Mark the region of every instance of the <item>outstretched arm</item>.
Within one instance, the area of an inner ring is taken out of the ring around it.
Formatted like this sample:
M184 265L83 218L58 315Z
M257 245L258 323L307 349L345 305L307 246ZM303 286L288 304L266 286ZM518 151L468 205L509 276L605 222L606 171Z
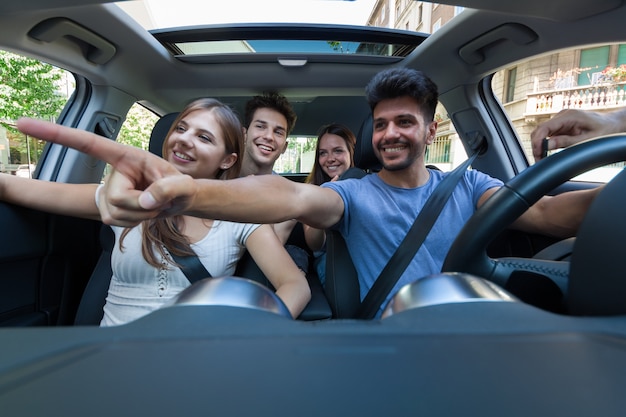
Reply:
M164 208L160 210L145 210L138 207L137 201L143 190L155 181L166 176L177 175L183 177L176 169L161 158L142 150L117 143L86 131L66 127L52 123L31 119L20 119L17 123L18 129L24 133L44 140L73 148L111 164L123 175L113 175L107 180L104 191L100 193L100 211L103 222L123 226L133 226L145 219L156 217ZM165 202L164 206L170 207L173 202ZM119 215L119 219L114 218Z
M98 184L77 184L59 183L27 178L21 178L6 174L0 174L0 201L6 202L50 213L99 220L100 215L95 203L95 193Z
M244 222L261 223L277 223L292 219L320 228L327 228L338 222L343 214L343 201L336 191L310 184L295 182L277 175L260 175L228 180L195 180L197 187L192 201L186 211L189 215ZM150 190L156 197L159 202L176 192L166 180L153 184Z
M511 226L511 228L531 233L536 233L559 238L566 238L575 236L592 201L603 188L603 186L592 189L566 192L555 196L544 196L519 217ZM496 192L497 188L486 191L481 197L478 204L479 208L491 195Z
M217 180L195 179L182 174L166 161L146 151L117 143L91 133L50 123L22 118L18 123L18 128L25 133L38 138L71 147L111 164L115 169L107 181L101 196L100 212L104 223L125 226L133 226L146 219L177 214L186 214L198 217L255 223L276 223L292 219L320 228L327 228L338 222L343 214L343 201L335 191L309 184L300 184L275 175L253 176L232 180Z
M626 131L626 108L608 113L602 113L590 111L578 110L565 110L559 113L553 118L539 125L531 134L531 140L533 155L536 161L542 159L542 142L544 138L549 138L548 145L548 150L563 148L594 137Z

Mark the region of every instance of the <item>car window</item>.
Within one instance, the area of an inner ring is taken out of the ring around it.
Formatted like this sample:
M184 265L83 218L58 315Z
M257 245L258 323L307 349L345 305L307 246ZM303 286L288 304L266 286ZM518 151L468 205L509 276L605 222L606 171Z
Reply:
M0 172L27 177L32 176L44 148L45 142L22 134L15 129L15 122L20 117L29 117L46 120L56 121L68 99L72 94L75 88L75 80L72 74L67 71L37 60L5 51L0 50Z
M129 145L145 150L148 150L151 131L159 118L159 116L136 102L129 111L117 137L117 141Z
M626 106L626 44L607 44L598 46L572 48L522 61L495 74L492 81L492 86L495 94L501 101L517 133L529 164L534 164L530 141L530 134L537 125L549 119L563 109L585 109L603 112L607 112ZM621 162L592 170L574 178L573 180L597 182L607 182L623 169L625 163Z
M155 124L159 118L159 116L138 103L134 103L127 114L124 122L117 137L117 141L132 146L137 147L144 150L148 150L151 132ZM103 173L103 178L111 171L111 166L107 164Z
M455 168L461 164L467 159L467 154L464 147L444 106L439 103L435 113L435 119L438 123L437 134L432 144L427 148L425 158L426 164L435 166L443 171L449 171Z
M317 136L303 136L291 137L288 138L288 145L286 150L276 161L274 167L274 171L280 174L308 174L312 169L315 158L315 152Z

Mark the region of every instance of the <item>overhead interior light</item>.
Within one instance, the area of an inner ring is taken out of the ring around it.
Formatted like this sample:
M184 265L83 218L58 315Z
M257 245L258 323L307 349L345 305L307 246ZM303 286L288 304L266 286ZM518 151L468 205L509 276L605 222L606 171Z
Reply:
M279 64L285 67L301 67L307 64L308 60L305 58L278 58L278 60Z

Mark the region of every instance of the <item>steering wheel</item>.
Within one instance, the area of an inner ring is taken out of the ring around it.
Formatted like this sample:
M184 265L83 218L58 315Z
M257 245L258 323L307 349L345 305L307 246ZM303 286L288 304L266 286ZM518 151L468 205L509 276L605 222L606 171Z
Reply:
M538 162L510 180L480 207L467 222L453 243L443 264L442 272L466 272L486 279L505 288L513 272L522 271L543 275L556 284L564 295L568 294L570 262L510 257L493 259L487 255L487 247L492 240L537 201L556 187L575 176L597 167L612 163L626 160L626 134L617 134L589 140L567 148Z

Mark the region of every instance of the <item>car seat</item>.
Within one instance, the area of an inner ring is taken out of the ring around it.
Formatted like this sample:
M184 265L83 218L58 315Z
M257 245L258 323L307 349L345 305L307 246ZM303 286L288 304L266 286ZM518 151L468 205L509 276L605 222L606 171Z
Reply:
M90 278L85 288L77 310L74 322L75 325L99 325L103 317L103 307L104 307L112 274L111 263L111 259L112 251L115 240L114 232L109 226L103 224L100 229L100 242L102 251Z
M354 318L361 303L358 277L345 241L339 232L334 230L326 230L326 277L325 290L334 318ZM372 144L373 121L371 114L363 121L357 134L354 155L354 166L341 175L340 180L354 178L359 179L366 175L381 170L381 165L373 151Z

